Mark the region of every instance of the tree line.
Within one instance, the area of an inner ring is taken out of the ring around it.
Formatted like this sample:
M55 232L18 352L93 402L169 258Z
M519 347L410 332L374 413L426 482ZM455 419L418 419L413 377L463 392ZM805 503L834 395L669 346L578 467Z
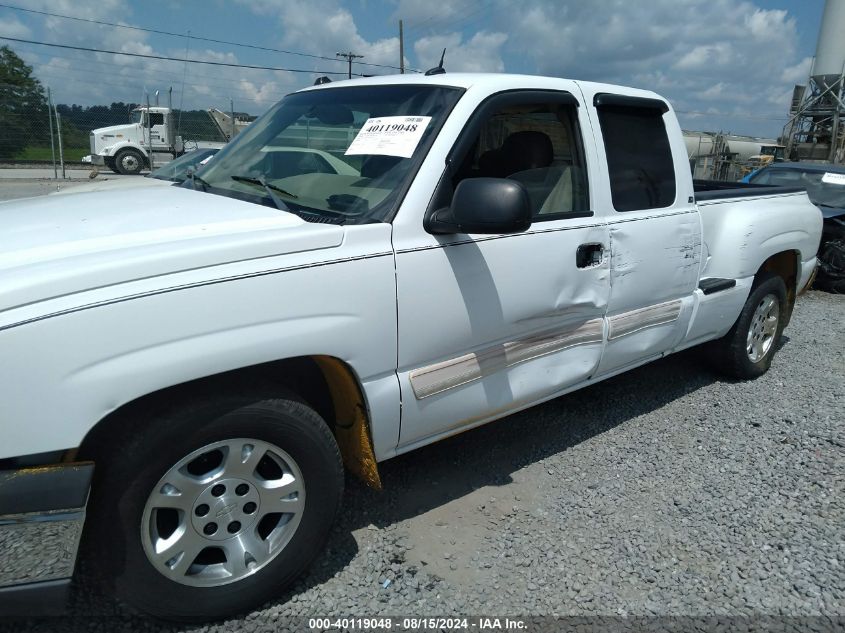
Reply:
M50 125L46 92L42 84L33 74L33 70L8 46L1 46L0 51L0 160L10 161L20 157L29 148L50 147ZM67 148L89 148L89 134L93 129L129 123L132 109L141 104L114 102L109 105L83 106L79 105L56 104L56 109L61 117L63 146ZM179 128L176 132L187 140L210 140L225 141L205 110L185 110L180 113L175 110L174 115Z

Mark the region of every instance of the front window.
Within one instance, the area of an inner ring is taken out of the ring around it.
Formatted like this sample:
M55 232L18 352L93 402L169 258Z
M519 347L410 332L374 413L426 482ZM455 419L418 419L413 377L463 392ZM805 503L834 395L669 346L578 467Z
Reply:
M378 222L388 219L434 136L462 93L460 89L438 86L390 85L334 88L301 92L289 95L247 128L203 169L200 179L184 183L213 193L280 208L310 221L343 224Z
M131 119L132 123L143 125L145 120L144 111L138 110L134 110L131 114Z

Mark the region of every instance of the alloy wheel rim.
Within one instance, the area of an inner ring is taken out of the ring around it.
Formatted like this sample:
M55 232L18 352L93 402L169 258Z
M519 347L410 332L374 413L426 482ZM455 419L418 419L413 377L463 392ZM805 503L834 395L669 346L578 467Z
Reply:
M774 294L768 294L762 298L752 316L746 340L746 352L750 361L754 363L760 362L770 351L774 343L779 321L779 304L777 298Z
M122 159L122 164L124 168L129 171L132 171L138 168L140 162L132 155L127 153Z
M255 573L272 561L288 544L299 526L305 506L305 484L300 468L290 455L275 445L255 439L237 438L208 444L185 457L168 470L151 491L144 509L141 526L143 548L148 559L155 569L171 580L189 586L218 586L235 582Z

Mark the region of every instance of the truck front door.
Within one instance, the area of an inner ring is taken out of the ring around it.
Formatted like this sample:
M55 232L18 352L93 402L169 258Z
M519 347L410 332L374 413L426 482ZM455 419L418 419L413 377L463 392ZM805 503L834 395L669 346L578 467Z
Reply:
M152 112L148 114L149 128L149 136L152 148L155 149L169 148L170 142L168 135L166 121L166 115L161 112Z
M588 378L598 367L603 343L603 320L609 295L608 238L605 220L593 211L588 178L597 168L594 146L581 140L591 135L573 83L572 92L539 90L503 92L480 103L450 151L433 198L408 195L394 224L398 305L398 373L403 400L399 451L551 397ZM424 213L449 205L454 188L463 178L506 177L522 182L529 194L534 216L528 231L510 235L430 235L423 230Z

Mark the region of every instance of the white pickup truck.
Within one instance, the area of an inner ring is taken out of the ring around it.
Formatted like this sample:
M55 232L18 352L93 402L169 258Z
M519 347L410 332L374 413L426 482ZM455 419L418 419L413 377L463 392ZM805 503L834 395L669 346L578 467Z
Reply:
M432 76L381 77L315 86L289 95L238 136L197 176L179 185L28 199L0 204L0 601L7 607L59 597L73 574L78 548L107 588L124 601L155 616L204 620L242 612L278 595L320 553L341 500L345 468L379 487L378 462L590 384L685 348L707 342L719 366L736 378L752 378L767 371L798 296L812 278L822 225L821 213L800 190L751 186L728 190L690 178L682 133L669 103L650 91L544 77L445 73ZM342 157L353 173L339 173L308 164L280 171L266 148L287 146L311 123L326 134L309 137L309 146Z

